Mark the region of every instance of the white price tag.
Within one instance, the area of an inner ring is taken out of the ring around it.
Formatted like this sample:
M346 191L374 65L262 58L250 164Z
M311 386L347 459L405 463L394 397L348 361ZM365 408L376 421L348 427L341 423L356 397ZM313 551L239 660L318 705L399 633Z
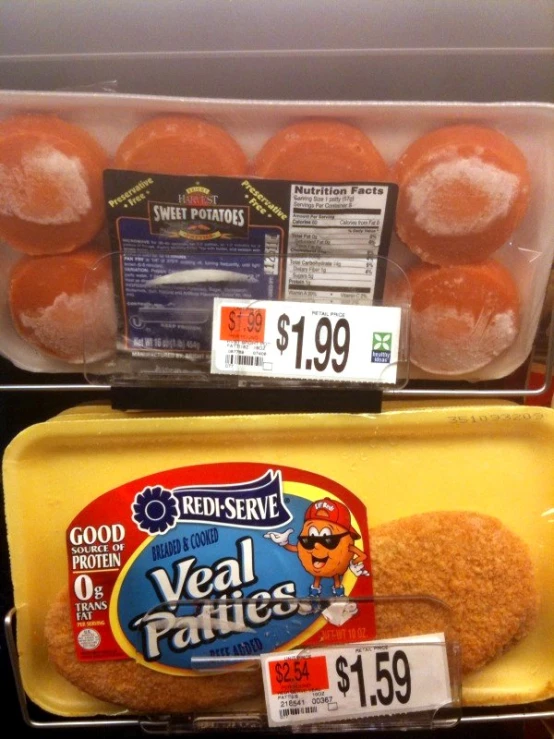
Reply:
M364 717L411 713L437 709L452 702L446 645L442 633L422 636L367 642L362 644L300 650L285 656L281 653L266 654L261 657L269 726L293 724L337 721Z
M211 373L216 373L279 377L284 378L311 378L324 380L372 382L393 385L397 382L397 367L401 321L401 308L388 307L330 304L315 304L287 301L255 301L224 299L216 298L214 302Z

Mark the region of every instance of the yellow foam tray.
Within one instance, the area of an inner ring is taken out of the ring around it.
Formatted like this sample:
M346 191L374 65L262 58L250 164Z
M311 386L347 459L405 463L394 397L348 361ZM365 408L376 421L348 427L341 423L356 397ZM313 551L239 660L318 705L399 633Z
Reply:
M8 539L17 618L17 637L23 683L28 697L45 710L58 715L75 716L121 713L121 708L95 700L66 682L49 664L43 637L44 616L52 599L67 582L65 534L67 525L86 504L113 487L161 470L194 464L235 461L266 462L302 468L334 479L366 502L370 527L408 515L435 510L471 510L495 516L528 543L535 566L542 599L537 626L522 642L485 668L463 680L464 705L495 705L533 702L554 696L554 594L552 590L554 559L554 410L506 404L413 407L402 404L379 415L268 415L197 417L123 415L105 408L71 412L26 429L15 438L5 452L3 468Z

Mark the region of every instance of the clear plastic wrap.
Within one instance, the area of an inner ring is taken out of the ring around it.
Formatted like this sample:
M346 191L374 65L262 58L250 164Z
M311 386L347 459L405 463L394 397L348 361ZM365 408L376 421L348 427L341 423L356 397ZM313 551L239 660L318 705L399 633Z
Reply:
M460 123L496 129L517 145L527 161L531 180L530 203L522 222L493 257L513 278L519 298L518 332L494 354L476 363L460 361L455 372L426 371L412 364L410 378L433 380L494 380L510 374L525 361L533 344L546 291L554 246L554 226L548 206L548 197L553 185L553 157L552 106L545 104L506 103L488 104L412 102L408 103L327 103L206 100L113 94L4 92L0 101L3 119L20 112L51 112L87 130L112 156L125 136L140 123L157 115L192 114L224 128L241 146L248 160L252 160L271 136L292 122L314 117L344 121L362 130L372 141L389 166L393 166L408 146L428 131ZM21 256L6 244L1 250L3 305L0 321L3 354L19 367L32 371L71 372L84 363L70 364L42 353L15 331L7 301L9 273ZM397 236L393 236L388 255L389 260L408 274L419 261ZM492 346L494 338L478 323L473 332L475 341Z

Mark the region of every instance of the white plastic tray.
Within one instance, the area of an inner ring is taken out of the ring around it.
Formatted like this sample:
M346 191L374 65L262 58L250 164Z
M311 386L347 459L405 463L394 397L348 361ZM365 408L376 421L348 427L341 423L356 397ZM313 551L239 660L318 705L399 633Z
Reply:
M524 362L531 350L539 321L554 252L554 213L549 203L554 187L554 105L542 103L509 103L349 102L262 101L186 98L98 93L72 93L0 91L0 118L20 112L57 112L62 118L87 128L112 155L126 133L147 118L163 113L190 113L203 116L225 127L239 142L248 156L252 157L272 134L292 121L311 116L339 118L358 126L370 137L389 164L393 163L410 142L427 131L443 125L470 123L494 127L509 136L522 150L528 161L532 180L531 205L524 220L507 244L493 255L511 271L517 282L522 300L522 323L519 335L512 347L482 370L455 378L475 381L494 380L510 374ZM4 244L0 249L0 351L14 364L23 369L38 372L75 372L76 367L41 355L17 335L11 323L6 294L9 268L20 255ZM416 261L407 248L394 236L388 257L405 269ZM426 374L413 368L410 377L440 380L439 376Z

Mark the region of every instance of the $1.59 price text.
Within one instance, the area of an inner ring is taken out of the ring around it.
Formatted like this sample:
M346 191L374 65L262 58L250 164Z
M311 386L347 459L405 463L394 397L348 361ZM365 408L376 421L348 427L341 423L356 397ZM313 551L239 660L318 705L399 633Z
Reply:
M363 716L406 713L437 708L452 701L448 663L443 635L428 635L424 637L391 640L386 643L377 641L361 645L344 646L310 650L310 655L286 658L276 653L261 656L270 725L338 720Z

